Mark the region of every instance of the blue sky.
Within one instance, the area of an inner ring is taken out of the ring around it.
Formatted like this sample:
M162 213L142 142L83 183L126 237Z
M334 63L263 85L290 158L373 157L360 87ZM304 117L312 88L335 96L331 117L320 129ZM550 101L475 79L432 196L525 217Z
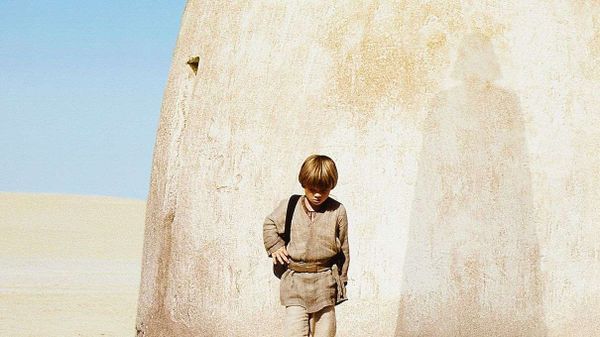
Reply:
M2 147L0 158L0 191L103 195L147 199L154 144L161 102L185 4L185 0L153 1L54 1L0 0L0 143Z

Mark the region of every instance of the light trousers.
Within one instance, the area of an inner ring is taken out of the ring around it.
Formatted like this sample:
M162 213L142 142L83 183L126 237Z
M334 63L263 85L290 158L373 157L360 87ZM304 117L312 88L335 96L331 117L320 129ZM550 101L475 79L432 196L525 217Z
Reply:
M311 313L307 313L304 307L295 305L291 306L286 306L286 312L284 328L285 336L288 337L334 337L336 333L336 327L335 306L327 306L317 312Z

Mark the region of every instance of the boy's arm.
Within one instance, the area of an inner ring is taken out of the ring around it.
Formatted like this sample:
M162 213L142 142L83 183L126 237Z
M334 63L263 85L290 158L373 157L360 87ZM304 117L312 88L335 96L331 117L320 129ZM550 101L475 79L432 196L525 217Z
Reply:
M263 237L264 245L269 257L272 257L272 253L276 251L286 244L280 235L285 231L285 216L287 209L287 200L282 200L275 210L265 218L263 226Z
M338 221L339 238L341 245L341 252L343 256L338 259L341 265L337 265L340 271L340 279L346 284L348 280L348 271L350 259L348 237L348 222L347 215L345 207L341 204L340 211L337 221Z

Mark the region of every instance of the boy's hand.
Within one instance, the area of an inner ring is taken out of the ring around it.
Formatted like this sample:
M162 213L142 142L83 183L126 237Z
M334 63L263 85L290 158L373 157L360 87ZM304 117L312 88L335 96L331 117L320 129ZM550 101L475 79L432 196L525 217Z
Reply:
M273 264L277 264L278 262L281 264L289 263L288 254L285 246L283 246L280 248L272 254Z

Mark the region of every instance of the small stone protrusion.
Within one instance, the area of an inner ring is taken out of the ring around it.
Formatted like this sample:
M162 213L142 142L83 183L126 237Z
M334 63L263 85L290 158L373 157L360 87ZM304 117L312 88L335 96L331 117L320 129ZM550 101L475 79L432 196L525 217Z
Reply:
M199 61L199 56L193 56L188 59L187 64L190 66L196 76L197 73Z

